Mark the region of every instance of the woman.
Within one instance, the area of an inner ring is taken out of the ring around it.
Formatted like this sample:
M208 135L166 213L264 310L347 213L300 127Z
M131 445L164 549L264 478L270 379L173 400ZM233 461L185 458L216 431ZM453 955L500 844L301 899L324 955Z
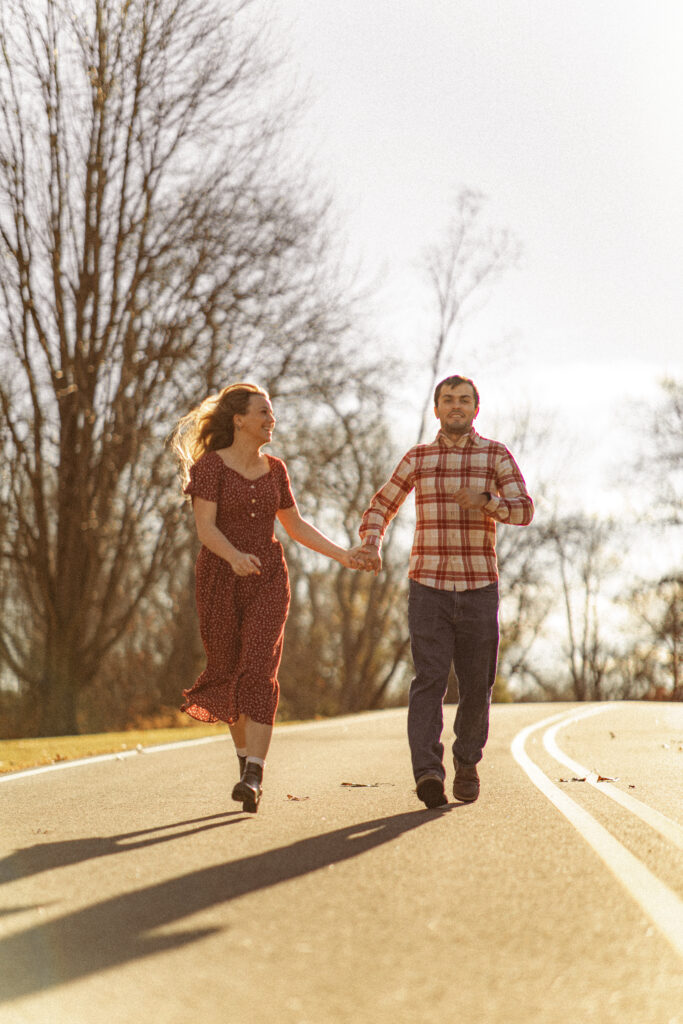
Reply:
M180 421L171 441L181 463L184 493L191 496L197 532L202 545L196 562L196 595L201 634L208 666L184 696L182 710L202 722L227 721L240 763L240 779L233 789L232 798L242 803L243 810L256 813L261 796L263 774L279 697L278 673L290 593L287 568L282 547L273 533L276 516L292 539L351 568L360 567L356 560L301 517L291 491L285 463L261 450L271 440L275 419L267 392L252 384L238 382L209 397Z

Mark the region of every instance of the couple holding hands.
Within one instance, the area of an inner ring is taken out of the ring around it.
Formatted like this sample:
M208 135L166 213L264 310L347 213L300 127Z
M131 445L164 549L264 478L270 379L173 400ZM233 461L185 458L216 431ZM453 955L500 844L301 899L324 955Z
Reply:
M489 710L498 653L498 577L495 548L496 522L526 526L533 518L533 504L516 462L504 444L481 437L472 427L479 410L479 394L471 379L452 374L435 387L434 411L440 427L434 441L410 448L362 516L359 545L349 550L339 547L299 515L284 462L261 451L271 440L276 418L266 391L252 384L236 383L209 397L179 421L171 442L180 463L185 494L191 497L200 549L196 564L196 600L207 665L193 686L184 692L183 710L201 722L227 722L239 758L240 778L231 795L248 812L256 813L261 798L263 775L279 698L278 673L290 593L283 548L273 534L276 517L291 539L352 569L380 572L383 533L409 493L415 488L416 524L409 565L408 622L415 673L409 692L408 735L417 796L429 808L446 804L442 709L452 663L458 680L459 700L454 726L454 799L469 803L479 796L478 766L488 734Z

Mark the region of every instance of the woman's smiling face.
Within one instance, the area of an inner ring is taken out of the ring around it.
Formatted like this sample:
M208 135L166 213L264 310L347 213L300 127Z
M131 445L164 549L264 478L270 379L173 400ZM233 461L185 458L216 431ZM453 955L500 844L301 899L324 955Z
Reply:
M235 422L236 426L242 434L250 437L262 444L268 443L271 439L276 420L269 399L262 395L253 395L249 400L245 414L235 416Z

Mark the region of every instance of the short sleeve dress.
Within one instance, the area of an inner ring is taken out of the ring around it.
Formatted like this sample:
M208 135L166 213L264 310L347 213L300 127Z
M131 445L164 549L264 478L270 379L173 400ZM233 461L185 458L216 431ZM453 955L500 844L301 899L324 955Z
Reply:
M214 451L204 454L192 467L185 493L217 503L216 525L239 551L256 555L261 563L261 573L243 577L236 575L228 562L202 545L196 563L196 598L201 636L207 659L207 666L192 687L184 692L182 710L201 722L224 721L233 725L242 713L259 723L273 724L279 699L278 668L281 660L284 630L290 599L289 579L282 546L273 534L276 512L295 505L285 464L275 457L267 455L270 471L254 480L248 479L226 465L219 454Z

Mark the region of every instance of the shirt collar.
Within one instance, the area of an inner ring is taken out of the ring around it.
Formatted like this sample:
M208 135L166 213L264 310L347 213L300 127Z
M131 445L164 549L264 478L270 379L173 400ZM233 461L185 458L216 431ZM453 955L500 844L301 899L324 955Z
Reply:
M470 444L478 445L479 441L479 436L473 427L467 434L459 436L456 441L451 440L442 429L439 429L434 442L442 447L451 448L463 448Z

